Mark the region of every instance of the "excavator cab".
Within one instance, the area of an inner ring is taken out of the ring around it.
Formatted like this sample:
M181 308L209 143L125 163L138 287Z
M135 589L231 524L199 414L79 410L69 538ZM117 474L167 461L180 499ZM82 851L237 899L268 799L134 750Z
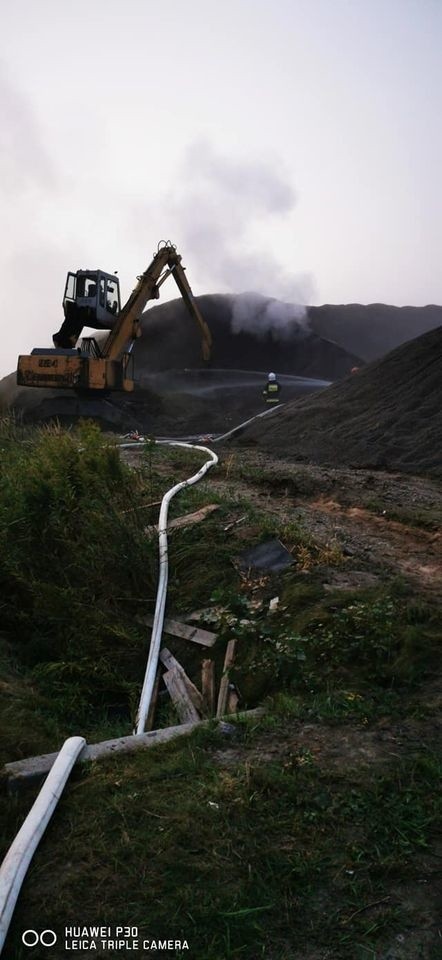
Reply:
M80 270L75 273L68 272L63 300L64 321L59 331L53 335L54 346L65 349L74 347L84 326L96 329L112 329L121 308L120 301L119 281L117 277L101 271Z

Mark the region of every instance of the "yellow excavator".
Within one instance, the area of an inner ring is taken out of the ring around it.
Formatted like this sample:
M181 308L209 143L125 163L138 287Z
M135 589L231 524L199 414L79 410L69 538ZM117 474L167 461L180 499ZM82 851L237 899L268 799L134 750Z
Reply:
M148 300L159 298L159 289L169 275L173 276L186 305L201 331L203 361L209 362L212 341L210 331L196 304L176 247L169 242L161 242L146 271L137 278L138 282L125 305L120 309L119 281L117 276L98 270L80 270L68 273L63 301L64 321L59 331L53 335L54 349L36 348L28 355L18 356L17 383L24 386L68 389L95 394L113 391L134 391L132 348L137 337L141 335L140 318ZM102 347L93 337L84 338L77 344L84 326L111 331Z

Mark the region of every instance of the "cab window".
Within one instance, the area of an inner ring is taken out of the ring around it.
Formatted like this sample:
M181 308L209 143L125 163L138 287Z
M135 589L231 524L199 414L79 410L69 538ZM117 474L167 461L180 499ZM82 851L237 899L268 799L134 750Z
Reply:
M74 301L76 293L75 288L76 275L72 273L68 273L66 285L64 298L70 300Z
M106 302L106 308L110 313L114 314L118 313L120 308L119 297L119 287L117 282L112 280L107 279Z
M95 276L84 275L77 277L77 297L84 298L95 298L97 293L97 281Z

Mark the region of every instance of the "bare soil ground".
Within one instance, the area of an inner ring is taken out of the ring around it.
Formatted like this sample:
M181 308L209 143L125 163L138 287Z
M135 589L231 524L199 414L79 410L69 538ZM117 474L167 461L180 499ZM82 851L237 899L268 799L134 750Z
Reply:
M404 576L425 592L442 595L442 548L440 527L442 519L442 504L439 482L433 479L366 470L334 469L277 460L249 450L241 450L241 454L232 454L226 460L228 476L222 479L214 473L210 481L216 488L228 490L235 476L235 492L247 496L287 522L300 520L315 539L325 543L335 542L352 562L347 564L345 575L350 586L352 576L355 585L370 576L381 577L383 568ZM239 484L234 472L241 463L241 475L248 478ZM344 575L335 572L335 583Z

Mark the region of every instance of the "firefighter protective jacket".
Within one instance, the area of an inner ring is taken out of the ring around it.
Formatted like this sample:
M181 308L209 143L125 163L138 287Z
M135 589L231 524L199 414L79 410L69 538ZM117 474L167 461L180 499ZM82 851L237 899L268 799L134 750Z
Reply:
M263 391L263 396L265 399L267 404L275 404L279 402L279 397L281 389L280 384L276 381L269 381Z

